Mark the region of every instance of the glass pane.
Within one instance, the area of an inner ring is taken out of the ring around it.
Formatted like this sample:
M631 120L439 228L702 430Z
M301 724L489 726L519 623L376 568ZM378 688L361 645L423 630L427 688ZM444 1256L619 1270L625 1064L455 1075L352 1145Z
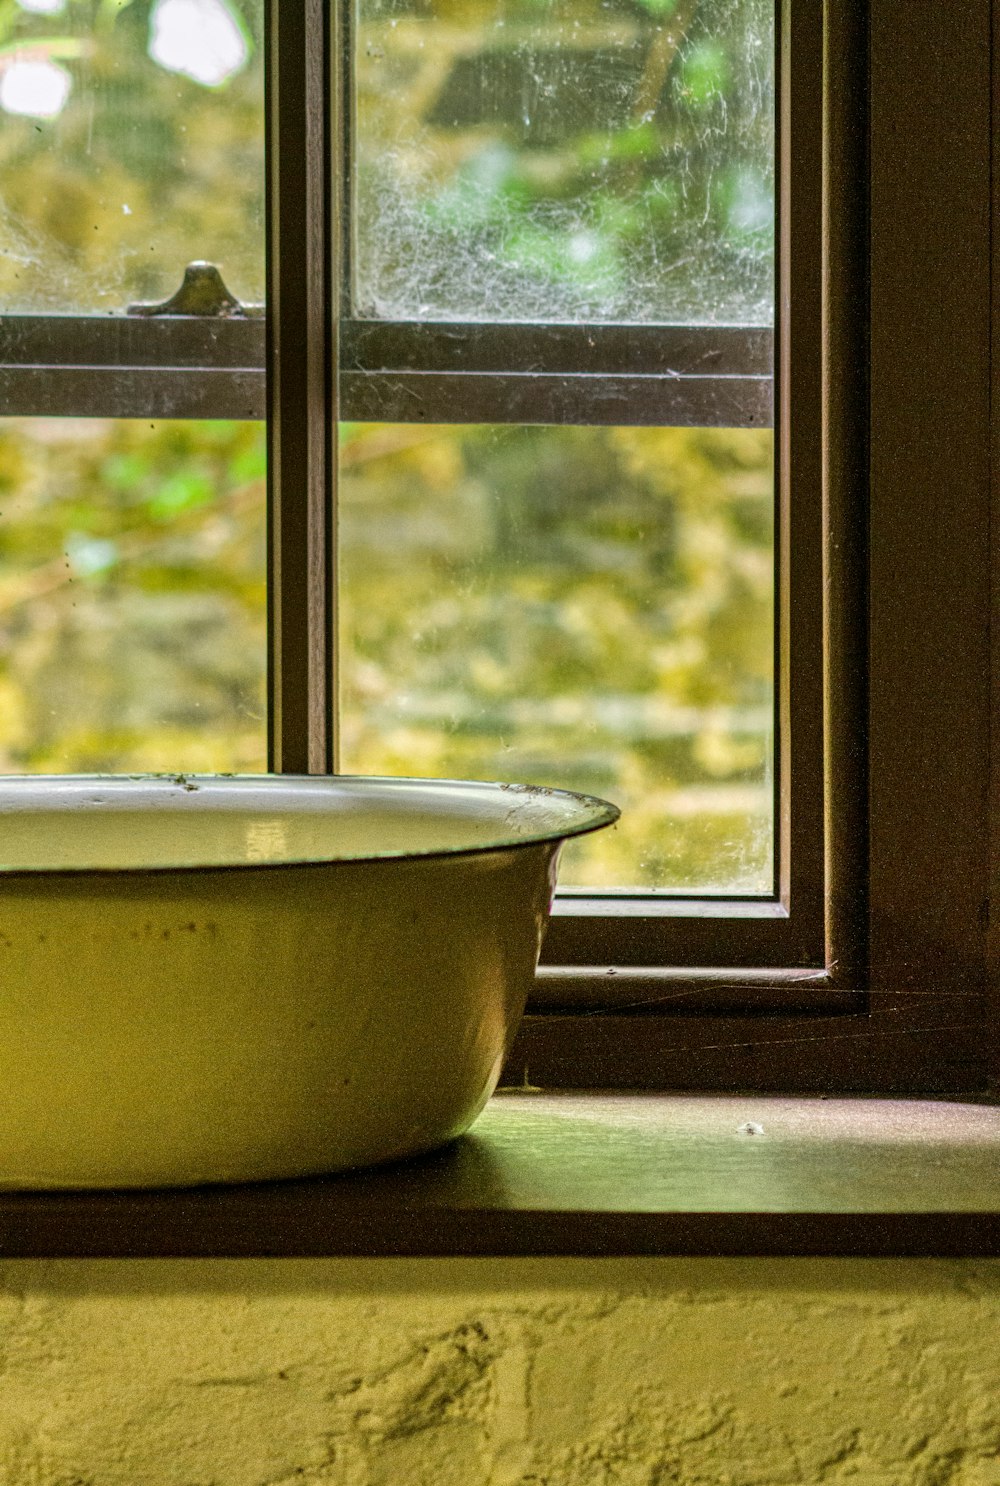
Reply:
M566 848L560 884L693 893L771 894L773 845L773 536L772 435L759 430L345 425L342 440L340 537L342 768L347 772L521 780L594 792L623 806L622 824Z
M0 306L9 311L122 311L130 301L162 301L178 288L187 262L203 258L219 264L231 291L247 304L264 300L264 154L261 32L262 0L5 0L0 5Z
M0 428L0 772L260 771L266 769L265 448L261 424L111 420L5 419Z
M406 0L358 0L355 43L354 299L356 314L390 318L771 324L772 315L774 132L774 0Z

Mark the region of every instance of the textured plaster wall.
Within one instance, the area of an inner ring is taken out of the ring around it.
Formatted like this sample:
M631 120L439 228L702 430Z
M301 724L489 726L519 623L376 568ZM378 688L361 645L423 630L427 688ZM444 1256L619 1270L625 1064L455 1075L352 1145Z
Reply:
M898 1261L424 1261L11 1262L0 1266L0 1483L4 1486L478 1486L776 1486L780 1483L839 1486L1000 1486L1000 1262Z

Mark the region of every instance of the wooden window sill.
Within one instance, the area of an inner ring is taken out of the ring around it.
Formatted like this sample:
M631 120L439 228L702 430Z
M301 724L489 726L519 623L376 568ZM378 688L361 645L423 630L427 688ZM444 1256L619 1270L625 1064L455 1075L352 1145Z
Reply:
M496 1095L471 1133L447 1149L410 1163L346 1176L253 1185L134 1193L0 1193L0 1257L660 1255L801 1256L1000 1256L1000 1108L980 1101L506 1091Z

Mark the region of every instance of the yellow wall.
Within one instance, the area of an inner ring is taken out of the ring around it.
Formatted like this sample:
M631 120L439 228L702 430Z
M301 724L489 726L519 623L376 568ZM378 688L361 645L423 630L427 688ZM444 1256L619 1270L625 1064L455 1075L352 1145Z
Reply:
M14 1261L0 1266L0 1483L4 1486L466 1486L1000 1486L1000 1261L382 1261Z

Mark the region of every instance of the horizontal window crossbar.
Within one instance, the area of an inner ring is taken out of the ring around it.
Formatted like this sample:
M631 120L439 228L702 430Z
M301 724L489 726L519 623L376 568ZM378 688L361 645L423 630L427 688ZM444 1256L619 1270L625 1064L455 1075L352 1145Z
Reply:
M0 369L0 415L13 416L262 420L265 415L265 382L263 369L227 367L75 366L34 365Z
M261 318L201 316L135 316L117 315L24 315L0 317L0 362L4 375L25 366L131 368L151 367L222 370L246 367L263 371L265 360L265 321Z
M228 419L262 419L265 415L265 325L262 319L182 316L145 317L32 315L3 317L0 321L0 413L9 416Z
M625 325L465 323L345 319L341 324L341 363L345 370L396 370L452 372L505 372L565 374L770 377L773 363L773 336L769 328L725 325Z
M341 417L354 421L539 423L674 426L768 426L772 421L771 332L738 327L445 326L349 321L342 336ZM258 317L5 316L0 324L0 413L23 416L144 417L261 419L265 416L265 322Z
M437 373L431 372L386 373L346 371L341 374L341 405L345 416L358 421L698 427L768 427L773 420L770 378L729 376L561 374L466 372Z

